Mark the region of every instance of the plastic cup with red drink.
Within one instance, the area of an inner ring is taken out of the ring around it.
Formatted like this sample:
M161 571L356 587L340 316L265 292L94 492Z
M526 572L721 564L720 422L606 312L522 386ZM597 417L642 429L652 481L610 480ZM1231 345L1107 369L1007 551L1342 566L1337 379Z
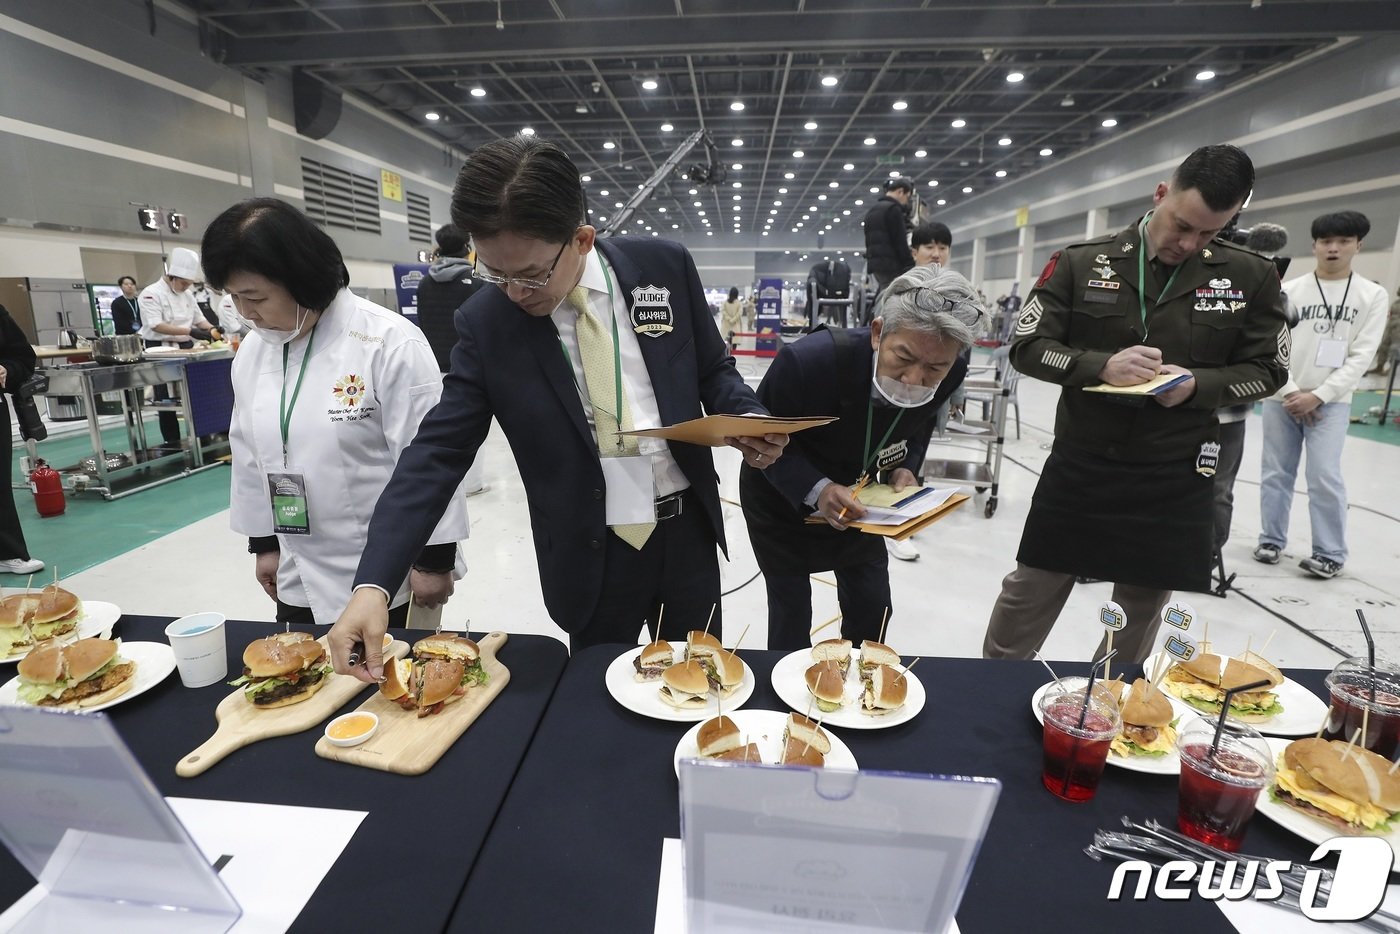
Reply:
M1253 815L1260 792L1272 781L1274 770L1273 756L1267 743L1256 729L1228 720L1220 730L1219 743L1213 748L1217 724L1198 721L1179 733L1177 747L1181 762L1179 786L1178 830L1197 840L1229 852L1238 851L1243 843L1246 826Z
M1352 658L1339 663L1327 677L1326 684L1330 694L1330 708L1321 738L1349 742L1358 731L1364 731L1357 742L1360 746L1393 761L1400 750L1400 669L1391 664L1378 661L1373 668L1365 658Z
M1121 729L1121 717L1118 706L1111 693L1096 684L1091 697L1087 697L1083 687L1073 691L1061 683L1052 686L1038 699L1043 722L1043 762L1042 781L1047 789L1062 799L1078 802L1092 799L1096 793L1105 765L1111 742Z

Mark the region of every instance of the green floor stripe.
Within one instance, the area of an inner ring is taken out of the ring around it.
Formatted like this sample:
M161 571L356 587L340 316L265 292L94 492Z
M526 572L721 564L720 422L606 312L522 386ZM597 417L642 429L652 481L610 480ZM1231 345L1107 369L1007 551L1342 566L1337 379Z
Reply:
M180 528L228 508L230 475L227 467L221 466L110 502L95 493L67 494L67 511L59 517L39 518L32 495L22 488L13 492L29 551L65 576L82 571L139 547ZM58 467L68 467L92 453L87 433L39 443L39 455ZM118 428L103 431L104 444L114 451L125 448L125 431ZM147 423L147 439L158 440L160 436L156 421ZM14 451L14 476L19 479L19 458L26 450L21 446Z

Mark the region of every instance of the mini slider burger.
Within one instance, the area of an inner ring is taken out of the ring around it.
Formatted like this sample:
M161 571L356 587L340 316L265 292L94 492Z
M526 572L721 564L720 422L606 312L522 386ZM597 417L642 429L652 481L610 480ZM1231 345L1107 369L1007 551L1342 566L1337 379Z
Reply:
M310 634L303 632L281 632L252 642L243 653L244 670L240 677L229 683L233 686L242 686L245 699L259 709L279 708L304 701L321 689L333 669L326 661L324 649Z
M891 714L903 706L906 700L908 680L904 673L884 664L880 664L873 667L863 682L863 690L861 696L861 713L870 716L882 716Z
M1393 822L1400 810L1400 775L1391 773L1391 763L1379 755L1343 742L1307 738L1291 742L1281 755L1271 796L1276 800L1332 825L1347 834L1385 834L1394 831Z
M901 664L901 657L891 648L887 645L869 640L863 640L861 647L859 661L859 668L861 676L864 680L869 680L871 670L878 665L896 667Z
M1164 684L1168 691L1192 706L1214 716L1220 712L1225 693L1232 688L1262 680L1270 683L1260 690L1235 694L1231 699L1229 716L1246 723L1264 723L1283 712L1283 706L1272 689L1282 684L1285 679L1281 671L1257 653L1248 652L1241 656L1224 659L1215 654L1201 654L1190 660L1173 665L1166 674Z
M809 745L823 755L829 754L831 749L830 738L816 722L801 714L792 711L785 722L782 740L785 749L792 743L798 743L799 747Z
M787 766L804 766L818 768L824 768L825 757L818 744L814 741L810 741L788 734L784 742L781 764Z
M830 639L818 643L812 647L811 654L814 662L835 661L840 666L843 677L848 673L851 660L852 643L845 639Z
M737 749L741 749L744 745L739 729L728 716L719 716L706 721L700 727L697 733L697 744L700 756L707 758L717 757L724 753Z
M42 641L71 633L76 629L83 614L81 600L74 594L56 585L45 586L38 595L29 594L21 595L30 601L31 614L28 621L35 641Z
M424 638L414 645L412 659L388 660L384 668L385 679L379 685L379 693L406 710L416 710L419 719L438 713L448 704L461 699L471 686L485 683L489 677L481 664L479 646L473 640L447 632L440 632Z
M662 675L663 684L659 691L659 696L664 703L679 709L702 709L707 705L710 685L705 668L699 661L689 660L682 663L673 665L665 669Z
M124 694L133 686L136 663L120 657L118 642L89 637L66 646L48 645L33 649L18 665L19 684L17 693L20 700L40 706L78 709L98 706Z
M1111 742L1111 752L1123 757L1136 756L1160 757L1167 755L1175 746L1177 732L1175 728L1173 707L1165 695L1145 678L1138 678L1127 690L1121 681L1105 682L1104 686L1112 691L1120 703L1122 730Z
M36 643L29 623L31 606L33 598L30 594L19 594L0 599L0 659L29 650Z
M838 709L844 705L845 678L838 662L831 660L815 663L807 669L805 675L807 689L814 699L819 709L825 712L830 712Z
M635 671L634 676L638 682L646 682L658 680L662 677L663 671L674 663L674 649L668 641L658 640L645 645L633 662Z
M685 660L701 660L721 654L724 650L720 640L706 632L697 630L688 632Z

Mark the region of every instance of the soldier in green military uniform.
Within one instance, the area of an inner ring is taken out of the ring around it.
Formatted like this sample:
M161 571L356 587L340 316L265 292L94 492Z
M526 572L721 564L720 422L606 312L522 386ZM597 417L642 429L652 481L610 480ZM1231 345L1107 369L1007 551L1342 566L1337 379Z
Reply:
M1020 312L1011 349L1011 363L1022 373L1062 385L1053 447L1036 489L1014 569L1005 579L984 640L984 657L1029 658L1042 646L1079 575L1114 582L1114 599L1127 613L1127 626L1114 637L1120 658L1141 662L1152 650L1160 612L1174 590L1208 590L1213 547L1212 480L1218 455L1216 408L1268 397L1288 378L1289 337L1277 273L1271 261L1215 237L1241 207L1253 187L1254 169L1245 152L1231 145L1197 148L1154 193L1154 209L1122 233L1069 247L1053 255ZM1182 381L1153 395L1088 391L1093 386L1139 387L1177 377Z

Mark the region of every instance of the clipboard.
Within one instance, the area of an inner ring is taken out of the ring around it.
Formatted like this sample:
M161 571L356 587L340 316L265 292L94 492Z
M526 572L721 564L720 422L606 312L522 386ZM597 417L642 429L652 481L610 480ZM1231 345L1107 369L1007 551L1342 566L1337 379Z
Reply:
M848 527L866 533L884 536L899 541L903 541L919 531L940 520L972 498L966 494L955 494L946 501L928 512L915 517L898 526L868 524L860 522L851 522ZM806 524L826 524L826 520L818 515L811 515L806 518Z
M709 415L665 427L624 431L619 434L641 437L652 437L714 447L725 447L725 437L759 437L766 434L791 434L810 428L822 426L837 421L836 417L784 417L749 415Z
M1166 391L1193 377L1189 374L1162 373L1147 382L1130 386L1115 386L1104 383L1093 386L1084 387L1084 392L1091 392L1126 395L1154 396Z

